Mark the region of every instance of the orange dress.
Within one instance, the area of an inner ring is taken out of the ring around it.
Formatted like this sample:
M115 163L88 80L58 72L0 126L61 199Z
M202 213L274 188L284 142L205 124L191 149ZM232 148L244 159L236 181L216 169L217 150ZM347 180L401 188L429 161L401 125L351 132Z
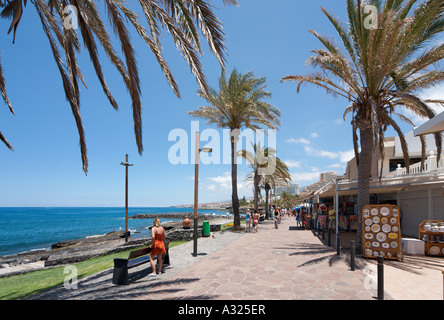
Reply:
M166 251L163 238L163 233L161 234L155 234L155 238L154 243L152 246L150 254L153 255L166 254Z

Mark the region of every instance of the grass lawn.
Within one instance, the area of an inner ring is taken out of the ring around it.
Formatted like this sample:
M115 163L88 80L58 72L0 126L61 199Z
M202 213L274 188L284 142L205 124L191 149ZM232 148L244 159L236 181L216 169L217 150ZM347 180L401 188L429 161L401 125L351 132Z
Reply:
M64 273L65 266L61 266L48 269L36 271L20 275L10 276L11 277L0 278L0 300L10 300L19 299L38 292L64 283L65 278L71 273ZM127 258L130 251L135 250L133 249L109 255L98 257L74 264L77 269L77 275L79 279L107 269L113 268L113 260L116 258ZM170 242L170 248L181 244L185 242Z

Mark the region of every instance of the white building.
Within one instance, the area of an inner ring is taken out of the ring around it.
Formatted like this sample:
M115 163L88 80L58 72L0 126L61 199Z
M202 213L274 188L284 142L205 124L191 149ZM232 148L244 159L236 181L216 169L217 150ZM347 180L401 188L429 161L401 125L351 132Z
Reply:
M409 132L405 136L408 146L411 163L409 173L407 173L398 137L386 138L385 143L385 157L383 161L379 155L374 155L375 159L372 169L370 185L370 194L372 203L377 203L381 204L388 203L396 204L401 209L401 229L403 235L418 237L418 225L425 220L444 220L444 153L438 164L436 153L436 147L433 135L426 136L427 142L427 156L423 168L421 168L421 146L420 139L414 136L413 132ZM357 184L357 178L358 174L355 159L353 159L348 163L345 178L339 182L338 189L339 196L345 196L350 201L356 198L358 189ZM315 196L321 198L334 197L336 193L334 180L317 192ZM379 173L382 166L382 176L379 180Z
M285 191L288 192L293 195L298 195L300 194L299 185L298 183L293 183L295 184L291 184L287 187L276 187L276 192L278 195Z

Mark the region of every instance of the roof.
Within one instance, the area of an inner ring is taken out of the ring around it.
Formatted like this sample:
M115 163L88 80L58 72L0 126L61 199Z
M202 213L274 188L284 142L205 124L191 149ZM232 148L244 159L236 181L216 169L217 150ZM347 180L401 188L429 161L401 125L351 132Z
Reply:
M443 185L444 181L441 176L431 175L422 175L420 176L405 176L387 179L381 179L383 180L375 179L370 181L370 193L378 194L400 192L406 191L409 187L433 185ZM358 184L357 180L340 180L338 183L338 196L355 195L358 193ZM336 193L336 183L331 183L307 197L311 198L318 195L320 198L335 197Z
M414 132L414 136L427 135L425 134L438 133L444 131L444 112L442 112L420 126L414 129L413 134Z

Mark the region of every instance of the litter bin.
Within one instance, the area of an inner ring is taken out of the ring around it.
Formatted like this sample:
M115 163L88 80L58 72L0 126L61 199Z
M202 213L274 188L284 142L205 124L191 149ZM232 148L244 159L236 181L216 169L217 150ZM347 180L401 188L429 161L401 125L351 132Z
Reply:
M203 237L209 237L210 235L210 228L209 221L203 221L202 234Z
M114 266L112 283L118 285L127 285L129 284L128 273L127 265L128 261L127 259L116 258L115 260L114 258Z

